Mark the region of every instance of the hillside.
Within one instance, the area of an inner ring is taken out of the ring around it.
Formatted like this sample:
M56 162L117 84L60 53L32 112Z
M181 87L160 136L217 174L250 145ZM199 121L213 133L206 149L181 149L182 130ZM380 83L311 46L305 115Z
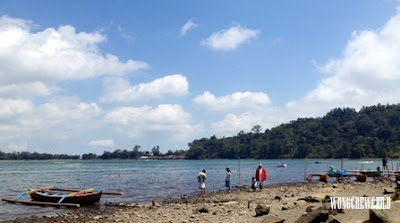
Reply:
M236 136L219 138L214 136L192 141L189 145L189 149L187 152L187 158L191 159L238 158L257 158L262 159L283 158L370 158L387 156L394 157L400 157L400 104L394 105L379 105L364 107L357 112L351 108L335 108L321 118L298 118L298 119L261 132L261 126L255 126L250 133L239 132Z

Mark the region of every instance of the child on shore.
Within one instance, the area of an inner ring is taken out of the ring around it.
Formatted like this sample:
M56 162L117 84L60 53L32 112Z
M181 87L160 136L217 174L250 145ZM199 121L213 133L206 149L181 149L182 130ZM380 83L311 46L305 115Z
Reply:
M228 189L228 193L232 192L231 191L231 174L232 176L231 171L229 168L226 168L226 172L227 172L226 174L225 185Z
M251 182L251 190L252 188L254 192L256 189L256 182L255 177L252 177Z

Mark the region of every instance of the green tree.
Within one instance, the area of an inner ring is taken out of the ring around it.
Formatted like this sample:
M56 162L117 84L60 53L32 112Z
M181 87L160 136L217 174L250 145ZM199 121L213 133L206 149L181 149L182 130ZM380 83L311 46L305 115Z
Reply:
M254 128L251 129L251 133L252 132L256 134L259 134L262 130L261 126L260 125L256 125L252 127Z
M151 153L155 156L159 156L160 154L160 150L158 145L154 147L153 147L151 152L153 152Z

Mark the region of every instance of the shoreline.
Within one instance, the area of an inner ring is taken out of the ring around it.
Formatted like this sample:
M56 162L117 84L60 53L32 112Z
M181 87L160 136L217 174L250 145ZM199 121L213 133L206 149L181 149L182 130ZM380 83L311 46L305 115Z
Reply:
M4 220L0 219L0 223L9 223L13 222L17 223L30 222L46 222L50 221L50 218L56 218L71 213L76 213L83 214L81 213L91 214L101 213L104 211L112 211L116 209L129 207L136 206L134 207L144 206L152 206L153 201L158 205L166 205L176 203L185 203L188 199L193 200L199 198L203 198L225 193L225 189L219 189L219 190L207 192L206 194L200 194L200 192L195 192L179 195L172 197L165 198L161 197L156 197L149 201L143 201L135 202L137 201L125 202L107 202L93 205L89 206L83 206L77 209L63 207L65 208L47 207L55 210L47 213L41 213L29 215L29 214L19 217L13 219L11 218ZM313 182L303 181L301 182L291 182L272 184L267 185L265 189L269 188L273 188L281 186L297 186L307 184L313 184L319 182ZM238 192L238 190L249 190L251 186L245 185L240 186L236 185L232 190L232 192ZM19 204L11 204L14 205L19 205L29 207L29 205Z
M227 193L223 190L213 191L204 195L198 194L183 195L178 198L168 198L161 201L144 204L133 203L105 204L104 210L94 210L86 209L68 210L64 213L51 216L23 218L5 221L18 223L27 221L36 223L59 222L187 222L261 222L265 217L286 220L283 222L294 222L308 211L316 211L324 205L323 201L327 196L377 196L391 196L383 194L384 188L394 188L396 184L392 181L361 183L356 182L344 183L330 182L326 183L318 182L306 183L308 182L285 183L268 186L261 191L254 192L246 186L240 186L233 189L231 193ZM369 216L368 210L349 210L329 216L341 222L362 222L368 220ZM391 208L382 212L393 222L400 222L400 201L391 202ZM269 214L257 218L255 210L258 205L269 208ZM308 196L314 198L316 202L309 202L302 200Z

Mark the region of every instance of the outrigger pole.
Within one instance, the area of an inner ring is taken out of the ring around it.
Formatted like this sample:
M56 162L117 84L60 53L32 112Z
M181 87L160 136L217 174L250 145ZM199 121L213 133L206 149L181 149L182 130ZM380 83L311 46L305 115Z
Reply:
M102 191L102 194L113 195L123 195L123 193L121 192L105 191ZM73 192L77 192L82 190L72 189L64 188L62 189L49 189L52 190L62 191L69 192L67 191Z
M62 207L72 207L79 208L80 206L80 204L68 203L59 203L47 202L31 201L19 200L8 198L2 198L2 201L5 201L13 203L18 203L30 205L50 206Z

